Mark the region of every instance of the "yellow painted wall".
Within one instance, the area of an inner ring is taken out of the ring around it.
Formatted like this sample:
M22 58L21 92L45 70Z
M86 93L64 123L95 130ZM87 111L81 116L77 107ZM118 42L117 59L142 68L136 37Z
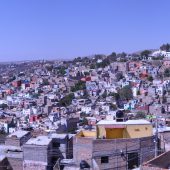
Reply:
M96 137L96 131L83 131L83 136L86 137Z
M152 125L128 125L124 128L126 129L116 128L111 129L113 130L106 130L107 128L106 126L106 129L104 125L99 125L101 126L97 126L97 136L98 138L102 138L103 136L109 139L122 138L136 138L152 136L153 134Z
M75 136L80 137L95 137L96 139L96 131L81 131Z
M123 133L124 129L122 128L114 128L116 129L110 128L106 128L106 138L108 139L112 139L123 138Z
M124 136L126 138L136 138L145 137L152 136L153 132L152 134L152 125L127 125L127 126Z
M100 126L102 125L98 126L97 127L97 137L99 138L103 138L104 137L108 139L110 139L123 138L124 134L124 129L122 128L108 128L106 127L105 129L105 126Z

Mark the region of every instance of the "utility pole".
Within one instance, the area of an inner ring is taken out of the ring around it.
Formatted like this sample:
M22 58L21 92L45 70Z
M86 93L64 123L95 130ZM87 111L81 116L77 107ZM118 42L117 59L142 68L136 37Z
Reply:
M156 112L156 122L155 126L156 130L155 135L155 157L157 157L158 153L158 117ZM157 110L157 109L156 108L156 110Z
M141 148L141 139L139 139L140 141L140 150L139 163L140 169L142 170L142 169L143 157L142 159L143 156Z
M127 147L127 142L126 144L126 170L128 170L128 160Z

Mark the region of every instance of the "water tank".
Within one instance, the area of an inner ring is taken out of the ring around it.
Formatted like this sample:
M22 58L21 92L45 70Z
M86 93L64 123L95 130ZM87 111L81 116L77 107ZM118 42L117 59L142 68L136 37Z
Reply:
M116 118L123 118L124 116L124 112L122 110L118 110L116 113Z

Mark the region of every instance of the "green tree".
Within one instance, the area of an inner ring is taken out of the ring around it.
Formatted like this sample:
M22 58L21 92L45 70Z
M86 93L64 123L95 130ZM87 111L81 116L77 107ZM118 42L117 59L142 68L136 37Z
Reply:
M79 90L85 90L86 88L86 83L80 80L81 81L77 81L79 82L74 85L76 86L71 87L71 91L74 92L78 91Z
M82 62L82 58L80 57L78 57L74 59L73 62L74 63L78 62Z
M138 111L135 116L135 119L145 119L146 118L146 114L144 112L140 111Z
M67 68L63 66L58 66L60 67L55 68L55 73L60 76L64 76L66 74L66 70Z
M75 94L71 93L62 98L59 102L60 105L65 107L69 106L72 102L73 98L74 100L74 95Z
M106 58L100 63L98 63L96 64L97 68L104 68L109 65L110 65L110 62L108 58Z
M105 56L101 54L96 54L94 58L95 58L95 62L96 61L99 59L103 59Z
M164 76L166 77L170 77L170 68L166 68L164 72Z
M111 103L110 105L110 109L114 111L117 110L117 106L116 105Z
M95 69L95 64L91 64L90 67L90 69Z
M117 57L124 58L125 58L127 54L124 52L117 54Z
M45 85L43 86L48 85L49 85L49 83L48 79L43 79L43 81L42 85Z
M118 93L110 93L109 96L111 96L116 100L118 100L120 97Z
M116 76L117 81L120 81L123 77L123 76L122 72L118 72L115 76Z
M131 88L128 84L128 86L124 86L123 88L118 91L118 93L120 97L121 100L129 100L133 98L133 93Z
M159 48L163 51L169 52L170 50L170 44L168 42L167 44L164 44Z
M141 56L149 56L150 53L151 55L151 51L149 50L145 50L141 52Z
M41 95L39 93L35 93L31 95L33 96L31 97L38 99L38 97Z
M53 65L46 65L46 67L47 71L51 72L53 69Z
M148 81L152 82L153 81L153 77L152 76L148 76L147 80L148 78Z
M107 57L110 62L113 62L117 60L117 56L115 52L112 52L111 54L107 56Z

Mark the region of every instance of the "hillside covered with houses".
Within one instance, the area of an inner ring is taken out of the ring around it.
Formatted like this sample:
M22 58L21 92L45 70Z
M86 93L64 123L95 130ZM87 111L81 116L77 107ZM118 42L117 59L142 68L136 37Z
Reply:
M85 169L103 170L106 169L131 169L139 167L148 170L152 167L162 168L166 168L169 160L166 156L169 154L170 146L170 44L163 44L158 50L144 50L140 52L128 54L124 52L116 54L115 51L109 55L99 54L86 57L78 57L72 60L63 61L61 60L41 60L17 62L0 63L0 170L10 169L17 170L34 170ZM164 159L163 163L159 163L162 159Z

